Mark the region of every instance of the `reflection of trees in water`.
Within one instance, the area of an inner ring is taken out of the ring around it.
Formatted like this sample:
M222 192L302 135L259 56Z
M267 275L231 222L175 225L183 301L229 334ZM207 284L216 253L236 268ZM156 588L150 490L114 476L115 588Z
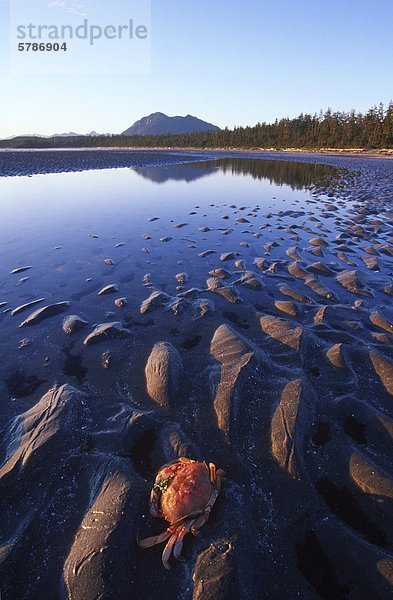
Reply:
M210 163L226 173L250 175L255 179L267 179L271 183L279 185L289 184L293 189L301 189L317 183L322 183L330 176L338 172L336 168L325 165L277 160L266 160L243 158L225 158Z
M190 163L185 163L173 165L168 165L161 167L152 166L146 167L137 167L133 169L136 173L147 179L159 184L171 180L190 182L197 179L213 174L214 172L209 162Z
M164 167L143 167L134 169L139 175L156 183L163 183L171 179L189 182L212 174L218 171L235 175L249 175L255 179L265 179L278 185L288 185L295 189L301 189L314 184L320 184L326 181L327 177L337 173L337 169L326 165L286 161L245 158L225 158L216 160L186 164L168 165Z

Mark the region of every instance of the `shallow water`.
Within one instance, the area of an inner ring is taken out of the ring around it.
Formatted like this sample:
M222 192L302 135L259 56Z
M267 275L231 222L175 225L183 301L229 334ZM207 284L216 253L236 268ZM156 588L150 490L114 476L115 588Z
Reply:
M0 180L0 332L1 441L0 446L0 586L3 598L92 598L154 597L245 597L357 598L365 595L390 596L392 580L393 502L391 437L393 433L392 218L393 170L387 162L334 160L329 164L269 160L209 153L207 158L197 153L92 153L21 153L14 164L7 155ZM147 498L157 468L181 455L214 462L226 471L221 494L198 538L185 541L184 560L167 573L160 563L160 548L140 550L135 537L163 531L165 525L148 517ZM154 381L146 382L145 367L155 343L168 342L178 351L182 367L169 366L172 380L164 398ZM105 332L95 345L82 343L96 325L119 321L125 332ZM19 327L37 309L66 301L65 311ZM71 335L61 328L66 315L76 315L88 323ZM49 389L65 383L88 395L67 388L49 400L40 400ZM142 313L141 305L155 290L166 294ZM36 299L40 303L11 315L11 311ZM212 279L214 269L226 269L225 278ZM109 284L117 285L114 293L98 295ZM124 307L114 305L118 298L127 298ZM93 523L95 513L102 515L98 528ZM206 315L197 303L206 298Z

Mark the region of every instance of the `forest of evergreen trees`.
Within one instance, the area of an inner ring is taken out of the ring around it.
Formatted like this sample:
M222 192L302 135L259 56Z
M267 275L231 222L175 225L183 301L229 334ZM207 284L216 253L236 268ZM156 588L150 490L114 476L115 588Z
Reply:
M386 149L393 148L393 100L385 109L382 103L369 109L365 114L357 113L353 110L349 112L333 112L329 109L314 115L302 114L293 119L283 118L272 123L263 122L251 127L236 127L232 130L226 128L220 131L173 135L145 136L130 136L116 135L92 137L88 136L43 138L35 137L21 137L0 141L0 147L28 148L75 147L148 147L219 148L254 149L258 148L271 149L287 148L318 149L324 148L341 149L361 148L368 149Z

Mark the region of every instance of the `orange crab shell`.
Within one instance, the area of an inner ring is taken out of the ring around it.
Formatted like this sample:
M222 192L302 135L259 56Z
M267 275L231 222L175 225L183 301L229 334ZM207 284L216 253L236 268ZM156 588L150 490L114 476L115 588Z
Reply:
M161 516L170 523L174 523L188 516L199 514L207 506L212 495L216 489L210 480L210 470L208 465L204 462L191 461L189 462L178 461L161 469L157 475L155 487L152 491L151 496L151 513L155 516ZM169 478L168 487L160 493L157 489L161 481Z
M209 517L211 509L219 493L223 471L216 468L213 463L194 461L185 457L181 457L173 463L164 466L158 473L150 497L150 511L153 516L164 518L170 525L163 534L140 540L139 545L144 548L150 547L169 539L164 549L162 558L164 566L169 569L169 559L172 553L176 559L180 559L184 536L190 531L195 535Z

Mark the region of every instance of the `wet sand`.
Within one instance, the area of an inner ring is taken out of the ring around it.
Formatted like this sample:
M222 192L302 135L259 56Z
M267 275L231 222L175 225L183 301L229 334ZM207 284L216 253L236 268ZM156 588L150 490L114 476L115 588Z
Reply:
M9 201L20 200L9 215L4 208L3 261L0 270L0 328L2 337L0 371L0 587L3 598L191 598L390 598L393 587L393 349L393 211L393 165L387 160L322 157L260 161L235 153L192 164L195 154L164 157L165 166L156 166L160 156L122 157L134 170L60 174L50 153L42 166L34 153L25 153L13 173L7 165L0 182ZM184 563L173 560L170 573L162 567L161 548L139 549L135 539L161 533L167 526L148 515L148 496L158 468L180 456L213 462L226 473L210 518L197 537L188 536L183 549ZM85 156L79 169L101 167L92 156ZM40 173L43 167L58 174L16 178L12 175ZM78 154L72 160L57 167L73 172Z

